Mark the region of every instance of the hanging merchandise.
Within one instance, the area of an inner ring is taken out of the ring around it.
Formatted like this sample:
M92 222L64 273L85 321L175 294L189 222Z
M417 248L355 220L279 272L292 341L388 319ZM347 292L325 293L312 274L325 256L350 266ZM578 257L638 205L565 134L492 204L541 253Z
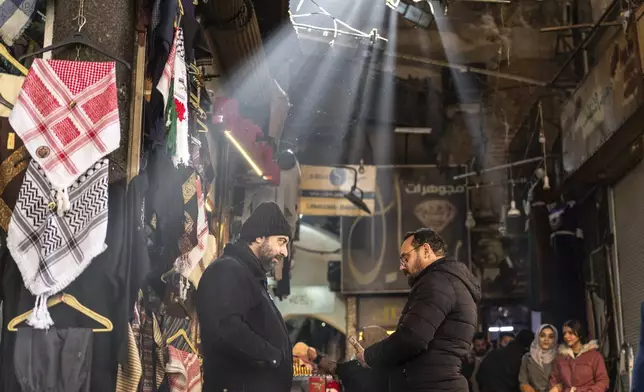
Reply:
M201 366L198 356L194 353L182 351L169 345L169 361L166 367L166 371L169 375L169 382L170 392L199 392L202 390L201 375Z
M0 229L5 233L7 232L13 209L16 203L20 189L29 161L29 155L20 138L17 137L10 125L7 118L0 117L0 223Z
M92 259L104 251L107 230L108 194L108 159L102 159L96 163L68 189L67 213L62 214L58 213L61 200L54 202L57 192L46 176L46 172L36 161L32 160L27 171L8 229L7 245L20 271L27 289L37 297L34 311L26 322L35 328L45 329L54 324L47 309L47 297L56 294L65 288L84 271Z
M24 81L24 77L1 73L0 74L0 99L4 100L12 106L14 106ZM0 101L0 117L9 117L12 107L9 107Z
M198 176L194 175L194 186L192 195L188 195L188 200L196 195L197 203L197 220L196 224L197 244L193 247L187 253L183 253L174 263L175 270L185 278L189 278L193 270L204 256L207 247L208 231L208 226L206 218L204 198L202 189L201 182ZM187 197L185 187L184 188L184 200Z
M42 167L48 178L56 189L62 192L97 161L118 148L120 140L120 127L116 87L115 65L112 61L102 63L36 59L24 83L19 97L10 117L10 121L15 131L22 139L31 155Z

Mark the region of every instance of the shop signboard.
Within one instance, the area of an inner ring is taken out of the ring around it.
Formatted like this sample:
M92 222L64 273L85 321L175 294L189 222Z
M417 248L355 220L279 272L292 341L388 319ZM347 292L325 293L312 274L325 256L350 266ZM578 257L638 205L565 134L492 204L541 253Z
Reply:
M465 226L467 210L467 190L463 180L454 180L453 177L464 172L464 166L439 167L426 165L377 167L378 182L373 217L346 217L341 220L342 254L342 293L386 293L407 292L409 288L407 279L399 270L399 249L404 237L405 233L424 227L432 228L440 234L447 244L448 257L469 263L469 233Z
M622 29L615 29L615 36L612 43L563 107L561 116L563 157L564 169L570 175L583 165L624 123L640 106L643 101L642 73L640 65L637 33L635 28L630 28L625 35Z
M332 314L335 310L336 294L330 291L328 286L292 286L290 295L283 300L279 301L275 301L277 307L283 315L300 315L323 314Z
M358 304L358 321L357 319L358 328L362 328L370 326L379 326L386 329L395 329L400 318L401 313L408 296L379 296L377 297L359 297Z
M355 165L345 167L323 166L301 165L302 173L300 187L300 213L309 216L361 216L366 214L344 196L352 191L353 184L357 184L355 192L359 197L362 193L363 202L373 213L375 204L376 168L370 165L360 166ZM355 178L356 172L358 176L356 183Z

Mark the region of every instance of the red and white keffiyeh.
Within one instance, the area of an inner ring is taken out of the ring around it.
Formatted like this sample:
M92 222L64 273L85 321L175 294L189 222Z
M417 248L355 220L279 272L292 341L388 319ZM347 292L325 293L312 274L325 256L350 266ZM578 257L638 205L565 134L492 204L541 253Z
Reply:
M198 355L182 351L172 346L168 346L169 356L169 361L166 366L166 372L168 375L169 386L171 392L202 392L202 386L201 367Z
M192 248L188 253L183 254L176 259L174 264L175 270L185 278L189 278L193 270L198 264L204 256L207 247L208 233L208 229L207 218L205 210L205 203L200 179L197 175L196 181L197 207L197 245Z
M35 59L33 64L25 80L20 94L9 119L14 130L23 141L32 158L41 166L49 180L58 189L65 189L72 184L97 161L118 148L120 143L120 128L115 70L115 62L91 62Z

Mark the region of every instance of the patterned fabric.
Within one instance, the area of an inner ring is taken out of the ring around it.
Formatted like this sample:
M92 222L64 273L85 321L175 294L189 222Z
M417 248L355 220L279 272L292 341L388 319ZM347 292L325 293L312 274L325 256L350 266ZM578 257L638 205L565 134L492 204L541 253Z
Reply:
M202 388L201 367L198 356L192 353L179 350L171 346L169 348L169 361L166 367L166 372L170 375L168 376L170 392L201 392Z
M193 324L197 322L193 319L187 318L183 318L166 315L163 320L163 337L165 341L174 335L181 330L187 331L191 331ZM187 342L183 339L175 339L171 344L173 347L182 351L189 351L191 350ZM195 337L189 335L192 341L196 341Z
M186 278L189 278L193 270L201 260L207 248L208 228L207 220L205 210L204 196L202 190L200 178L195 176L195 180L197 200L197 220L196 224L197 240L197 244L187 253L182 254L174 263L175 269L176 271Z
M32 323L41 317L49 317L38 312L46 312L46 297L60 292L82 273L92 260L106 249L105 241L107 230L108 206L108 159L102 159L93 166L70 187L69 194L71 209L61 216L51 210L56 208L52 184L47 179L44 170L33 160L29 164L8 229L7 246L20 271L27 289L33 294L39 296ZM54 323L48 318L43 323L32 326L46 328Z
M15 105L15 103L21 90L25 78L22 76L18 76L7 74L0 74L0 95L7 101L13 105ZM4 106L0 104L0 117L10 117L11 109Z
M175 167L179 165L188 165L190 159L189 132L188 89L187 85L188 81L187 69L185 61L185 52L183 30L178 28L176 43L176 48L174 68L173 93L174 105L175 105L177 118L176 125L176 142L174 152L172 157Z
M128 324L128 343L127 347L128 355L127 362L124 366L119 363L117 377L116 392L137 392L142 374L141 360L139 354L139 350L136 341L135 335L131 324Z
M29 161L29 155L21 140L13 131L9 123L7 118L0 118L0 228L6 235L14 206L15 206Z
M178 30L175 33L175 34L168 58L166 63L161 77L156 87L158 91L162 94L164 103L163 107L165 108L168 103L168 99L170 92L170 88L174 72L174 65L176 57Z
M13 46L15 40L20 37L31 22L33 16L36 9L37 0L0 0L0 38L9 46Z
M56 188L67 188L97 161L119 147L120 139L120 128L115 71L115 64L111 62L89 62L35 59L33 64L24 82L22 90L10 117L11 125L24 142L30 154L40 165L48 178Z

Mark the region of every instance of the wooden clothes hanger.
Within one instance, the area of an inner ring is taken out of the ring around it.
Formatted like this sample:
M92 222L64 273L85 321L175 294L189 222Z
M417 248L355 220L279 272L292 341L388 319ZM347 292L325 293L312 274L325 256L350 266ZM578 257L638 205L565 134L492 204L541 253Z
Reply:
M61 303L64 303L84 314L104 327L105 328L96 328L91 331L96 332L111 332L113 329L113 325L111 321L105 317L84 306L72 295L64 293L48 300L47 307L52 307ZM16 317L9 322L7 330L15 333L17 330L16 326L25 321L31 314L33 310L30 310Z
M188 336L185 330L181 329L169 338L167 339L166 344L169 345L176 340L182 336L189 347L193 352L193 353L198 355L198 352L195 346Z
M4 45L0 43L0 55L4 58L13 66L20 72L23 74L21 75L27 75L28 71L29 70L25 67L17 60L12 56Z
M123 59L115 55L109 53L96 44L84 35L81 31L87 20L80 9L78 17L79 23L78 31L55 44L54 44L24 55L19 58L21 61L27 58L33 57L48 52L53 51L59 48L66 47L72 45L77 46L86 46L101 54L122 64L129 70L131 70L131 65Z

